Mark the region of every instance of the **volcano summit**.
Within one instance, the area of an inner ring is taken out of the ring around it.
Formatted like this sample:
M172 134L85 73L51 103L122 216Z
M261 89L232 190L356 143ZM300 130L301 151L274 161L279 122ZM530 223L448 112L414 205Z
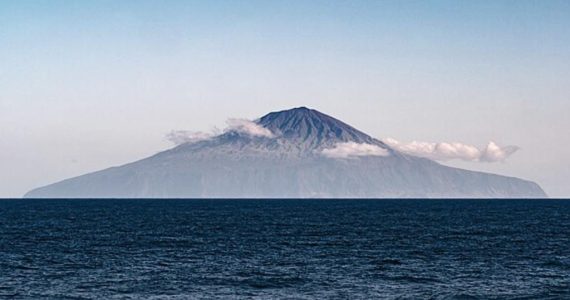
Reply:
M431 160L402 153L382 142L334 118L314 110L303 107L267 114L254 122L239 124L214 137L185 143L142 160L69 179L30 191L24 197L31 198L398 198L402 197L431 198L465 197L474 198L513 198L546 197L544 191L535 183L521 179L448 167Z

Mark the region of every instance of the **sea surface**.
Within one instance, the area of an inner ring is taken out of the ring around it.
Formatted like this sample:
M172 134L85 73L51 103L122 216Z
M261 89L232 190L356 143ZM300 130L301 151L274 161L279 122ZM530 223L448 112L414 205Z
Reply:
M570 299L570 201L560 200L1 200L0 205L0 299L234 299L238 298L331 299Z

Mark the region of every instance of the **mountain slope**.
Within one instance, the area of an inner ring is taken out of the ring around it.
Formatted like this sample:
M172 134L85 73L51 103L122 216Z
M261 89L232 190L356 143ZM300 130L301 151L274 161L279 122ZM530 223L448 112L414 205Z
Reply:
M371 198L398 197L546 197L545 192L535 183L515 178L464 170L443 166L433 161L399 153L382 142L338 120L314 110L302 107L268 114L256 121L257 125L270 130L273 136L259 136L232 130L208 140L185 144L133 163L77 177L30 191L25 197L32 198L165 198L205 197L235 198L316 197ZM367 145L383 151L381 155L364 155L337 158L324 155L325 151L347 143L352 146Z

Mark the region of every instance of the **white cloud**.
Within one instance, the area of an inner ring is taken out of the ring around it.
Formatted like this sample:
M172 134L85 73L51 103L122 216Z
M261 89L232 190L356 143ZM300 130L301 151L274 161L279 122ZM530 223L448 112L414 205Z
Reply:
M485 148L481 149L474 146L456 142L449 143L445 142L434 143L432 142L419 142L415 141L408 143L403 143L391 138L388 138L383 141L391 147L402 152L413 155L441 161L456 159L467 161L494 162L503 161L519 149L517 146L509 146L501 147L491 141Z
M353 142L348 142L344 143L338 143L332 148L322 150L322 155L333 158L352 158L362 156L388 156L389 152L385 149L375 145L362 143L362 144L357 143Z
M272 138L275 136L269 129L265 128L250 120L244 119L231 118L226 121L228 127L223 131L228 132L232 131L246 134L252 136L256 136Z
M254 122L246 119L231 118L226 121L227 126L222 132L236 132L253 136L267 137L271 138L275 137L270 130L261 126ZM166 139L177 145L188 143L193 143L214 138L220 135L221 133L219 129L214 127L210 133L198 131L178 130L174 130L166 135Z
M195 131L177 130L173 130L165 136L171 142L177 145L188 143L194 143L196 142L210 139L215 136L213 133Z
M489 162L504 161L508 157L520 149L518 146L510 146L500 147L493 142L489 142L487 146L483 151L481 156L479 160L482 161Z

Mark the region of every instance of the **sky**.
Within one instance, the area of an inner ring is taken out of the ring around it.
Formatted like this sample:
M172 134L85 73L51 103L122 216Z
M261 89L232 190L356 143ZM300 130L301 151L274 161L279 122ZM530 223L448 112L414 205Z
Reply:
M506 160L494 163L451 160L442 164L524 178L538 182L551 197L570 197L570 1L188 1L51 1L0 0L0 197L20 197L30 189L81 174L137 160L172 147L166 135L173 130L207 131L223 127L227 118L257 118L269 112L305 105L333 116L377 138L393 138L400 141L457 142L483 147L491 140L500 145L517 145L520 149Z

